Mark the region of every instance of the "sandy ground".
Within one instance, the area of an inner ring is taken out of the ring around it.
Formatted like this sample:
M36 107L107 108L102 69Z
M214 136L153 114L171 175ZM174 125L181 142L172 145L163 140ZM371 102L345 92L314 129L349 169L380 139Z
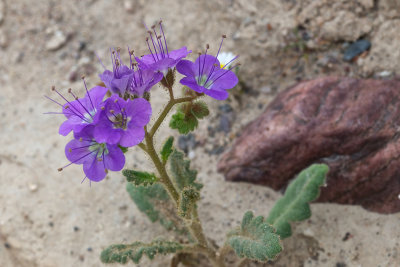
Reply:
M76 1L20 0L16 1L0 0L0 184L0 266L44 266L101 266L98 253L109 244L139 240L148 241L157 236L168 236L159 225L153 224L136 209L125 191L125 181L120 173L110 173L109 178L99 183L80 183L84 175L79 166L72 166L59 173L56 169L67 163L63 149L69 139L56 134L62 117L43 115L46 111L57 111L57 106L43 98L44 94L56 97L50 91L52 84L63 91L70 87L83 95L83 87L79 76L86 73L88 85L98 83L97 73L101 70L95 52L108 64L108 47L129 45L144 54L144 29L142 22L150 24L162 17L165 23L169 46L175 48L184 45L197 52L208 42L215 51L221 35L228 34L224 49L241 54L241 77L246 83L246 90L227 101L235 110L235 120L230 133L219 132L213 137L209 136L209 126L216 128L220 120L219 103L209 101L212 115L209 122L202 121L195 138L203 142L191 152L193 166L199 170L198 179L205 184L199 210L207 234L222 245L226 231L238 225L244 212L251 209L258 215L266 215L280 194L268 188L241 183L227 183L216 171L215 164L219 156L208 152L217 146L229 145L233 137L248 122L257 116L276 93L297 80L330 74L344 74L352 76L373 76L385 71L392 73L399 71L399 53L393 50L391 60L380 60L379 39L385 37L380 28L390 31L390 23L399 23L395 15L375 6L378 1L357 1L355 9L346 1L331 5L326 1L311 1L316 11L330 10L333 18L338 8L347 9L345 16L354 16L356 25L351 27L358 34L368 34L375 42L370 54L354 63L322 61L327 55L338 58L340 44L318 47L307 53L290 48L302 41L292 31L300 23L311 16L310 30L317 41L321 35L335 43L330 23L322 32L313 32L314 20L336 22L319 13L313 17L307 7L293 1L236 1L232 0L190 1L111 1L101 0ZM295 225L295 236L284 241L285 251L272 266L400 266L400 214L384 215L368 212L359 207L328 204L312 204L312 219ZM141 151L133 148L127 156L127 167L151 168ZM161 109L165 99L165 92L155 87L152 99L154 110ZM152 262L145 260L139 266L167 266L169 257L158 257ZM395 48L400 37L396 35L385 44L385 49ZM158 135L163 139L171 132L164 124ZM351 33L337 38L344 42L354 37ZM370 27L356 27L359 23Z

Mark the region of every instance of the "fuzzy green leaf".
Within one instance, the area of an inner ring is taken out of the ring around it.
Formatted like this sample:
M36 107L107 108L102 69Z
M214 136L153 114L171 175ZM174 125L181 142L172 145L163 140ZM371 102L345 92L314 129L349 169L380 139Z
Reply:
M122 172L125 177L126 177L128 182L131 182L135 184L136 186L141 185L145 186L150 185L151 185L157 181L157 179L155 175L147 172L143 172L139 171L124 169Z
M209 115L209 113L210 113L206 103L203 101L197 101L192 104L191 111L196 118L201 119Z
M237 255L241 258L245 257L256 261L265 262L269 260L274 260L283 249L279 236L275 233L275 229L267 223L262 216L255 217L251 211L247 211L243 217L241 227L229 234L227 242L233 249Z
M169 201L169 197L167 193L161 184L154 184L150 186L136 186L131 183L128 183L126 188L131 198L135 203L140 211L146 214L152 222L158 221L162 215L161 215L160 211L155 208L154 202L161 201Z
M170 136L166 141L163 146L163 147L161 151L161 158L163 163L167 162L168 159L173 150L172 149L174 138L175 137Z
M176 129L178 130L180 134L187 134L195 129L198 125L198 121L196 117L190 112L188 113L184 113L178 110L172 117L169 125L171 129Z
M100 258L103 263L115 263L117 262L123 264L127 263L130 258L134 263L138 263L142 257L144 253L149 259L153 259L156 254L161 254L165 255L169 253L174 253L184 248L181 244L174 242L162 240L156 240L149 244L147 244L140 242L135 242L131 244L118 244L112 245L102 251Z
M180 191L185 187L192 186L199 191L204 185L195 182L197 174L197 170L190 170L190 161L184 159L184 154L175 149L170 156L170 168L174 182L179 190Z
M180 216L186 219L190 219L191 218L191 214L196 204L196 203L200 198L200 194L198 190L191 186L187 187L185 187L181 192L181 194L179 200L179 212Z
M126 188L131 198L134 202L140 211L147 215L151 222L159 222L162 226L168 230L174 230L181 234L186 234L187 230L181 225L178 217L175 210L175 205L171 202L168 194L162 185L157 183L147 186L136 186L132 183L128 183Z
M327 165L323 164L314 164L301 172L288 186L283 197L276 202L269 215L266 221L269 223L275 228L282 239L291 236L292 232L291 229L290 222L306 220L311 216L311 211L308 203L318 198L320 191L320 187L325 184L325 179L329 169Z

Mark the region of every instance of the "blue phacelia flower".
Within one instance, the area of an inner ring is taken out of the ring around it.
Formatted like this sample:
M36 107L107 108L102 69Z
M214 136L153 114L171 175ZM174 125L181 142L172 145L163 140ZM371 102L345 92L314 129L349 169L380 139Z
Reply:
M217 53L216 57L207 54L209 47L207 44L205 54L200 54L196 61L192 62L188 60L182 60L177 64L176 68L178 72L186 76L180 80L180 83L199 93L203 93L212 97L218 100L225 100L228 96L227 89L231 89L238 83L238 79L235 73L230 70L233 66L225 68L237 58L237 56L221 67L221 64L217 58L219 54L225 36L223 36L222 40Z
M156 72L151 69L145 68L144 67L132 61L132 55L134 58L134 52L128 49L130 60L130 68L134 71L132 75L132 81L130 85L128 90L132 95L136 95L142 97L144 93L149 91L153 86L162 80L163 76L162 72L156 71Z
M175 50L168 50L168 48L165 36L162 25L162 20L158 23L159 25L159 34L157 34L156 29L156 25L152 25L151 30L148 30L149 38L146 38L146 41L149 52L150 53L141 57L136 57L136 60L142 68L147 68L152 70L156 72L160 72L166 75L169 68L174 68L179 61L184 58L190 53L185 46L179 49Z
M99 76L100 78L107 88L108 88L114 93L123 95L127 90L129 88L133 78L133 70L128 67L129 66L124 65L120 57L120 49L111 49L111 58L113 69L112 71L108 70L103 66L106 70L101 74Z
M125 157L120 147L116 144L101 143L96 141L93 134L95 126L93 125L86 127L78 133L74 134L75 139L71 140L65 147L65 154L70 163L64 167L57 169L61 171L66 167L72 164L82 164L84 173L89 180L97 182L104 179L108 170L115 171L120 171L125 164Z
M142 98L138 98L131 100L130 99L126 100L115 95L113 95L105 101L105 104L102 109L99 121L94 130L94 137L97 142L111 144L118 144L124 147L130 147L141 143L145 135L144 126L149 122L152 112L150 103L146 100Z
M89 90L87 88L85 81L84 82L86 90L86 94L84 98L79 98L73 93L71 89L68 89L69 94L71 94L75 100L74 101L70 101L57 90L56 90L54 86L51 88L67 103L62 104L46 96L47 98L56 103L62 107L62 113L53 112L49 112L49 114L64 114L67 120L62 123L59 129L59 134L64 136L68 135L72 131L78 133L84 128L89 125L96 124L98 120L98 111L99 111L104 97L107 91L107 88L97 86Z

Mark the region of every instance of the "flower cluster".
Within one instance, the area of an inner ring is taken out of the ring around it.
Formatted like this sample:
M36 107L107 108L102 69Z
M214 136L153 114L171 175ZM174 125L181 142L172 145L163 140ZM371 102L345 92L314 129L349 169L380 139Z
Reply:
M125 164L124 149L141 143L145 136L145 127L150 120L152 112L151 106L146 97L151 88L162 80L170 70L175 68L180 73L186 76L180 82L198 93L208 95L221 101L229 96L226 90L232 88L237 84L238 80L230 65L237 57L231 57L223 66L218 59L223 40L220 45L216 57L207 54L208 49L193 62L184 59L191 52L185 47L175 50L169 50L161 21L156 25L150 28L146 42L149 53L140 57L136 57L133 51L128 48L129 56L129 64L124 64L121 58L119 48L110 50L112 70L107 69L101 62L105 70L99 76L105 86L95 86L89 90L83 77L86 93L83 98L78 98L69 88L68 92L73 100L69 100L53 87L53 90L66 102L62 104L48 97L46 97L63 108L61 113L49 112L53 114L63 114L66 118L59 128L59 133L64 136L72 132L74 138L65 146L65 154L70 163L59 169L60 171L71 164L81 164L86 177L92 181L99 181L105 178L108 170L115 171L121 170Z

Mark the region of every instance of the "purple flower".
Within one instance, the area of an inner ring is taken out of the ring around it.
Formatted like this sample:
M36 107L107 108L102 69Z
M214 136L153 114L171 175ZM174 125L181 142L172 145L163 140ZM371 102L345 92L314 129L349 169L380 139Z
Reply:
M56 101L46 96L47 98L61 106L62 106L62 113L51 112L47 114L63 114L66 116L67 120L62 123L59 129L59 134L66 136L72 131L76 133L80 132L83 128L89 125L97 123L98 119L98 110L99 110L104 97L107 91L107 88L97 86L88 91L84 80L85 87L87 92L84 98L79 99L69 88L68 92L76 99L73 101L69 101L60 93L53 87L52 89L67 103L63 105Z
M75 138L68 143L65 148L65 154L70 163L59 170L60 172L64 168L72 164L83 164L83 170L86 176L92 181L98 182L104 179L107 173L107 170L118 171L122 169L125 164L125 157L118 145L114 145L96 142L96 141L93 137L94 126L87 126L81 132L74 134Z
M120 55L119 49L111 51L111 59L113 67L113 71L108 70L106 69L103 73L99 75L100 78L106 86L108 88L114 93L123 95L131 84L133 76L133 70L127 66L123 64ZM104 65L103 66L105 69Z
M178 72L186 76L180 80L180 83L199 93L203 93L212 97L218 100L225 100L228 96L227 89L231 89L238 83L238 79L234 72L229 69L221 68L220 63L217 58L221 48L223 40L221 43L216 57L207 54L208 44L205 54L198 57L194 63L187 60L182 60L177 64L176 68ZM233 61L238 57L234 57L227 65ZM224 36L222 40L226 37Z
M129 93L142 97L144 92L148 92L152 87L160 81L162 80L163 76L164 75L160 72L154 72L153 70L146 68L143 69L143 67L138 65L138 64L133 62L132 58L132 54L134 58L134 52L129 50L129 47L128 50L130 57L130 67L134 72L132 76L133 78L129 88ZM136 71L135 72L135 67L136 67Z
M147 68L152 70L156 72L160 72L166 75L169 68L174 68L179 61L184 58L190 53L185 46L179 49L170 51L168 49L167 44L162 25L162 20L159 23L160 32L162 35L157 35L156 29L155 31L156 26L154 25L151 27L152 31L148 31L150 38L146 38L147 45L149 50L150 54L140 57L136 57L136 60L142 68Z
M130 147L139 144L143 139L145 134L144 127L149 121L152 113L151 107L148 101L142 98L131 99L125 100L115 95L114 95L107 100L101 113L99 121L94 130L94 136L97 142L111 144L118 144L124 147Z
M152 87L160 81L162 80L163 76L164 75L160 72L154 72L154 71L150 69L146 69L142 70L142 69L138 67L137 71L134 72L132 81L131 85L129 89L129 92L140 97L142 97L144 92L148 92Z

